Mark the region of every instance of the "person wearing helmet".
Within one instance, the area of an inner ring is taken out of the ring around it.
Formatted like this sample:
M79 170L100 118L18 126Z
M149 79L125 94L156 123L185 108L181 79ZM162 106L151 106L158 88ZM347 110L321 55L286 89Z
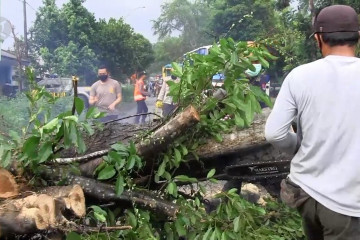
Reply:
M346 240L360 239L360 127L359 123L360 113L360 80L360 59L354 56L359 38L359 21L357 13L353 8L343 5L334 5L322 9L315 18L314 25L314 37L322 54L323 58L296 68L289 73L283 83L273 109L266 123L265 132L266 139L276 147L291 154L295 154L291 162L290 173L287 179L281 182L281 199L290 206L297 208L302 217L305 234L309 240L331 239ZM292 132L291 123L296 117L297 123L297 132Z
M157 98L156 107L161 108L162 108L163 112L162 113L163 117L167 117L168 116L175 110L176 106L176 105L173 101L173 100L172 96L169 96L170 87L169 86L166 82L169 80L171 80L177 82L178 82L177 76L171 75L171 79L165 79L160 90L159 94Z

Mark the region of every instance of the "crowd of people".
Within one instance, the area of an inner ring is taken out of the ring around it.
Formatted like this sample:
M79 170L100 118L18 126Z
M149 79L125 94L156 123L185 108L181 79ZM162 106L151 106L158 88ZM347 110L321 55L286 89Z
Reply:
M166 79L160 86L159 81L150 81L146 82L147 74L144 72L139 72L134 80L134 100L136 103L137 110L134 119L134 124L144 124L148 113L148 108L146 102L146 97L157 97L156 107L162 110L162 116L166 117L173 112L176 106L169 95L169 87L166 83ZM117 107L122 100L122 93L121 84L117 81L111 78L108 68L104 65L101 65L98 70L98 80L91 86L89 104L97 107L99 111L103 112L107 115L99 120L102 122L108 122L118 119L120 113ZM178 80L175 76L171 76L171 80L176 81Z

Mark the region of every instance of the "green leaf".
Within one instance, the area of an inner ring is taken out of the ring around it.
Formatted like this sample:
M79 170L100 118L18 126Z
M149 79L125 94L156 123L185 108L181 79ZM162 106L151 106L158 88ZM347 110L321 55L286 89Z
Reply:
M39 155L40 158L38 163L42 163L48 160L48 159L53 153L52 148L52 144L51 142L47 142L40 148Z
M216 240L217 239L216 230L217 229L215 229L212 234L210 238L210 240Z
M53 119L42 127L45 133L49 133L54 131L54 130L58 128L59 119L57 118L55 118Z
M182 155L185 156L188 154L188 150L185 146L181 144L180 146L182 151Z
M136 162L136 159L134 155L131 155L127 163L127 169L129 170L133 168Z
M85 106L83 100L78 97L75 97L74 101L75 105L75 108L79 116L81 114L84 109Z
M235 115L235 122L237 126L241 128L244 127L245 123L245 122L237 112Z
M125 152L127 153L128 151L125 145L121 143L117 143L112 145L111 144L111 148L119 152Z
M94 215L97 220L101 222L106 222L107 212L102 209L99 207L95 205L93 205L89 208L92 208L94 211Z
M94 215L97 220L101 222L106 222L106 217L104 215L97 213L99 212L94 212Z
M82 123L83 128L87 131L89 135L93 135L94 134L94 130L90 124L88 123Z
M181 77L183 73L181 68L179 64L175 62L173 62L172 65L173 70L172 74L178 77Z
M1 156L0 154L1 160L1 166L5 168L7 168L11 163L11 161L12 153L10 149L4 149L2 152ZM3 147L2 145L1 148Z
M162 176L163 175L165 171L166 163L167 162L163 161L162 162L159 167L157 173L158 176Z
M170 182L168 185L167 189L169 194L173 195L175 198L177 195L177 186L175 182Z
M221 236L221 240L227 240L228 239L226 233L227 232L222 232Z
M135 216L132 212L128 211L127 212L128 217L127 220L132 227L135 228L137 225L137 220Z
M136 147L134 142L132 141L130 142L129 151L130 155L136 155Z
M216 141L218 142L222 142L223 140L223 139L220 133L217 133L212 135L214 136Z
M213 169L209 171L207 175L207 177L208 179L213 177L216 171L217 170Z
M71 115L73 116L67 116L62 119L75 122L78 122L78 117L76 116Z
M174 150L175 156L175 160L177 163L181 162L182 157L180 151L179 150L175 148Z
M30 158L36 159L34 158L36 158L38 154L37 151L40 140L40 137L35 136L31 136L31 137L27 139L23 145L23 146L22 150L24 154Z
M212 227L210 226L206 232L203 237L203 240L209 240L209 237L212 232Z
M264 68L269 68L269 62L262 57L260 56L258 56L258 58L262 66L266 67Z
M194 183L198 182L196 178L191 178L187 176L183 175L179 175L174 178L174 179L179 181L182 182L187 182Z
M80 240L82 239L80 235L75 232L71 232L67 234L66 239L67 240Z
M234 232L237 232L235 233L239 232L240 226L240 217L239 216L237 217L233 220L234 230Z
M181 220L179 219L177 219L175 223L175 225L177 232L179 236L185 236L186 234L186 229L185 229L183 224Z
M116 173L116 169L115 171L114 166L108 166L106 167L99 172L98 177L99 180L106 180L112 178Z
M117 178L116 185L115 184L116 195L119 196L123 193L124 189L124 177L121 175L120 174Z
M81 133L80 131L76 131L77 133L77 140L78 152L80 153L84 153L86 150L86 146Z
M9 135L12 139L12 140L18 144L21 142L21 138L18 133L12 130L9 130Z
M98 113L99 112L97 108L94 106L93 106L89 108L86 114L86 119L90 119L94 117L94 115Z

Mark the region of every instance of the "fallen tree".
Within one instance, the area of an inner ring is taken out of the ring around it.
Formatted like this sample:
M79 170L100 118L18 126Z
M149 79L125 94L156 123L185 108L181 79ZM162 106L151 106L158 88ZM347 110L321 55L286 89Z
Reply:
M237 54L242 54L244 47L229 40L227 44L234 46L221 50L215 46L211 57L197 58L198 64L188 65L184 71L174 65L174 74L180 76L182 80L178 83L168 82L171 96L180 105L177 113L159 124L138 126L124 125L114 122L107 124L102 128L97 128L90 123L102 115L92 108L88 110L84 120L80 118L84 109L83 103L74 97L74 106L71 112L62 113L52 120L42 123L34 117L22 139L7 140L9 144L4 147L2 158L11 171L17 174L15 178L28 180L30 189L37 193L28 196L16 195L16 186L3 191L13 190L15 198L2 201L3 210L0 225L3 235L9 232L28 233L51 228L67 232L72 231L86 233L96 230L109 232L113 230L115 238L138 239L169 235L176 239L182 236L191 239L195 237L207 239L210 234L220 236L227 231L238 238L239 219L237 213L244 211L242 207L253 208L245 203L236 205L241 199L233 190L219 195L221 199L215 215L208 215L205 210L205 192L202 181L214 181L218 179L232 181L267 181L271 179L279 180L287 174L290 156L281 154L266 142L263 133L264 123L269 111L262 112L258 100L268 101L268 98L251 86L244 79L238 80L244 69L248 68L247 61L240 61L241 68L228 53L232 51ZM217 98L207 93L212 83L207 80L217 72L227 71L223 97ZM35 117L42 112L35 104L41 97L53 101L47 93L34 85L34 90L28 96L34 108L31 112ZM83 195L68 192L74 185L81 189ZM77 218L85 218L84 228L79 228L79 221L71 222ZM31 223L27 226L17 230L16 223ZM189 192L178 190L181 185L186 185L190 188ZM221 58L217 51L223 52L232 62ZM264 227L264 223L252 222L253 226ZM44 188L44 186L68 185L64 187ZM217 219L219 226L213 226L213 219ZM223 229L223 233L215 233L217 228ZM71 212L71 220L64 210ZM85 208L85 199L87 205L93 204L89 208ZM266 219L263 215L255 219ZM226 44L222 44L221 48L226 48ZM273 231L270 226L266 231ZM260 57L263 50L259 50Z

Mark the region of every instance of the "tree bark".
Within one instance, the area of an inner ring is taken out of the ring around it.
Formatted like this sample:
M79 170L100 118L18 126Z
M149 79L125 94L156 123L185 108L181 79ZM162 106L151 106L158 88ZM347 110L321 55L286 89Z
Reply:
M5 234L10 233L21 234L30 233L50 228L55 228L69 221L63 216L63 212L66 208L70 210L78 217L83 217L85 214L85 200L83 192L79 185L74 186L60 187L55 187L47 188L38 193L23 198L4 201L0 206L0 224L1 234L5 235Z
M108 184L102 183L93 179L77 176L70 175L67 179L67 183L72 184L76 184L80 185L83 189L86 196L102 201L110 202L110 201L126 203L127 204L134 204L142 208L150 210L154 212L160 216L165 216L171 219L174 219L178 211L178 207L174 204L154 195L154 193L149 191L133 189L134 190L126 190L119 196L116 195L114 186Z

